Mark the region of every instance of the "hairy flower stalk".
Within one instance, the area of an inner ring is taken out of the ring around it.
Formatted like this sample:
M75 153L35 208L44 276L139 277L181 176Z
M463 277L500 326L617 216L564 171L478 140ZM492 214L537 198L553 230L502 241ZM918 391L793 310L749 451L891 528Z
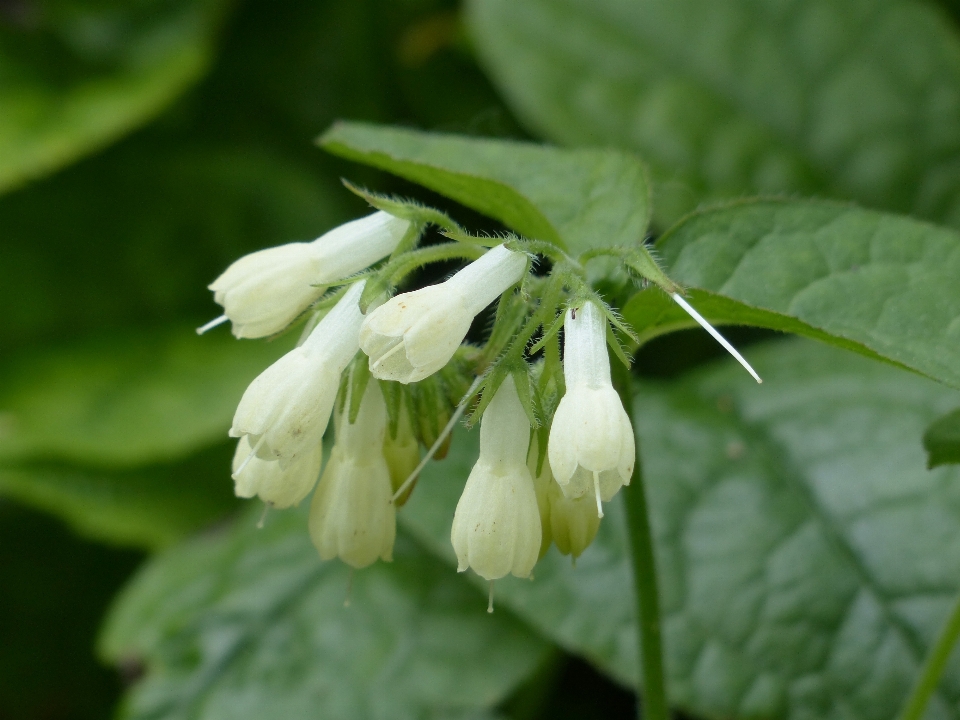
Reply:
M391 561L396 531L396 510L391 500L392 490L390 472L382 449L386 432L387 420L386 406L378 383L368 381L355 423L349 423L349 396L337 425L337 437L328 463L312 500L308 524L311 538L322 560L328 560L337 557L355 568L367 567L378 559Z
M341 373L356 354L358 347L357 340L362 319L358 303L364 285L362 281L351 286L341 299L321 321L302 345L287 353L257 377L246 390L238 406L229 434L233 437L246 437L253 451L251 456L265 460L277 460L284 471L304 455L314 451L326 430L338 390ZM241 476L251 466L249 461L235 470L235 476Z
M548 457L551 469L565 496L574 500L591 492L595 495L597 516L603 517L601 501L610 501L622 485L629 484L635 459L635 442L632 426L611 381L609 358L606 343L606 321L602 312L593 302L587 302L578 310L568 310L564 322L565 337L563 366L566 392L559 404L553 419L548 442Z
M475 316L522 277L527 265L527 256L500 245L492 249L445 282L399 295L368 314L363 323L360 334L360 346L369 357L370 370L375 377L407 383L419 381L440 370L452 357L466 335Z
M410 222L379 211L368 216L338 226L311 243L291 243L251 253L237 260L208 287L214 292L214 300L224 308L224 316L197 330L202 332L227 319L232 323L232 333L239 338L255 338L269 336L284 329L324 293L324 285L349 277L388 255L394 250L409 228Z
M519 577L529 577L539 555L542 531L534 484L526 462L530 431L529 422L521 404L512 377L507 377L500 387L481 418L479 457L468 478L455 512L451 534L451 540L458 559L458 572L471 568L479 575L490 581L512 574Z
M296 505L308 495L315 485L320 472L322 460L322 444L318 443L309 451L304 453L286 468L282 468L278 460L267 460L251 455L252 448L249 441L249 436L244 435L239 441L233 460L233 475L235 482L235 494L242 498L251 498L257 496L269 506L281 509Z

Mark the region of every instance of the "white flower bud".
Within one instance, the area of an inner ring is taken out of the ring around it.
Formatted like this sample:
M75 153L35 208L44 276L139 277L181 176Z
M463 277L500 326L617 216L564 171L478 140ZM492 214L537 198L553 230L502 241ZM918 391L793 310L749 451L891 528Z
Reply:
M574 559L578 558L593 541L598 531L601 520L593 503L586 497L573 499L565 497L558 484L551 478L548 488L548 497L550 508L551 538L562 555L572 555Z
M386 407L378 383L371 381L367 384L355 423L349 424L349 397L337 428L338 434L330 459L311 502L309 524L311 538L322 560L328 560L336 557L356 568L366 567L378 559L391 560L396 531L396 510L391 501L392 489L389 470L382 451L387 421Z
M407 407L405 398L398 407L399 417L396 437L392 437L387 433L384 440L383 451L390 472L392 491L397 492L418 466L421 460L419 444L414 434ZM410 495L416 482L414 480L395 501L396 507L403 507Z
M232 437L250 436L249 441L257 457L266 460L278 459L284 471L303 454L311 452L320 443L328 423L339 386L340 375L357 352L357 339L362 318L358 304L364 283L360 281L352 286L312 332L303 345L287 353L257 377L246 390L236 411L230 433Z
M291 243L251 253L237 260L208 287L214 292L214 301L224 307L224 316L232 322L234 336L240 338L256 338L271 335L282 330L324 293L323 285L348 277L391 253L409 228L410 222L379 211L371 215L338 226L311 243Z
M564 372L566 391L554 415L548 443L548 457L553 474L567 498L579 498L592 491L595 495L598 515L602 517L601 500L609 502L622 485L629 484L635 460L635 440L631 423L611 382L609 360L606 344L606 321L600 309L590 301L577 311L568 311L564 323Z
M240 437L233 461L233 475L235 482L235 494L242 498L251 498L258 495L263 502L280 509L296 505L308 495L315 485L320 472L322 460L322 444L318 443L313 450L305 453L285 469L281 468L279 461L262 459L256 456L250 457L252 448L249 443L249 436Z
M458 572L470 567L479 575L491 581L509 574L528 578L538 558L542 536L540 517L533 481L526 463L529 438L529 423L518 396L512 377L507 377L488 406L481 420L479 457L469 476L455 512L451 534L451 540L458 559Z
M528 258L501 245L494 248L443 283L396 296L366 316L361 329L360 346L369 357L369 366L374 377L408 383L422 380L442 368L451 358L466 335L475 316L507 289L522 278Z

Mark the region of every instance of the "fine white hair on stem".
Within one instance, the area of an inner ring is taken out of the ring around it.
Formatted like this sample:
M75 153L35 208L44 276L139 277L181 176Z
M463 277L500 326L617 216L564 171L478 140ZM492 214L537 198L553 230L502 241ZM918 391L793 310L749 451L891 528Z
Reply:
M393 495L391 501L395 502L408 488L426 465L433 457L451 432L453 428L464 412L467 400L473 395L482 379L482 377L477 377L436 440L421 461Z
M200 335L228 321L227 315L222 315L196 329L196 333Z
M677 293L672 293L671 297L700 325L710 334L749 372L758 383L762 383L762 380L756 372L737 350L707 321L690 305Z

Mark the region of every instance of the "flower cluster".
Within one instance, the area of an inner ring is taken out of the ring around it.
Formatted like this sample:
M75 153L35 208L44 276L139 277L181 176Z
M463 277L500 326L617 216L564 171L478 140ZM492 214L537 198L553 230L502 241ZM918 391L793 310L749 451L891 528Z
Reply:
M236 494L280 509L296 505L312 493L308 531L322 559L338 558L356 568L392 558L397 510L407 499L425 462L446 453L451 429L469 407L468 423L479 421L479 453L454 513L450 537L462 572L469 568L490 582L510 574L526 578L551 544L576 559L597 535L604 507L632 477L636 447L630 418L612 381L609 349L628 364L617 335L631 337L630 330L588 283L581 262L548 244L511 237L490 247L487 239L470 237L435 210L373 198L380 211L334 229L311 243L294 243L256 252L235 262L210 287L225 314L201 330L229 320L237 338L277 335L303 316L307 322L299 343L251 382L239 403L229 435L239 439L232 467ZM458 258L472 261L444 282L393 295L406 275L428 262ZM464 342L477 315L496 302L497 310L488 339L481 346ZM634 250L610 249L628 268L657 267L641 244ZM417 248L424 229L429 222L441 224L453 242ZM638 273L662 286L712 331L663 276ZM323 439L332 416L336 432L329 458L323 467ZM537 255L550 261L549 274L530 272Z

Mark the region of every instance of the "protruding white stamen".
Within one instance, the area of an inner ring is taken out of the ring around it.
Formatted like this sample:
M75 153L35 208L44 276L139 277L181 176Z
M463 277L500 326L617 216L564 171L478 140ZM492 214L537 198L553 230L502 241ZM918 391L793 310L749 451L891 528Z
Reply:
M256 526L258 530L263 529L266 517L269 510L271 506L269 503L264 503L263 511Z
M490 579L489 583L488 604L487 613L493 613L494 609L493 603L494 587L494 581Z
M691 306L677 293L673 293L671 297L699 324L721 344L753 377L758 383L762 383L762 380L756 372L737 350L709 323Z
M196 329L196 334L201 335L214 328L228 321L227 315L221 315Z
M248 464L256 455L258 451L265 441L266 435L263 434L251 451L232 475L232 479L236 480Z
M414 481L426 465L433 457L450 434L453 428L462 415L466 407L466 399L470 398L476 390L482 378L477 377L465 396L464 401L459 404L447 424L421 461L393 495L390 501L395 502L407 489Z
M604 514L602 508L601 495L599 477L599 471L593 471L595 494L597 508L598 518L603 518Z

